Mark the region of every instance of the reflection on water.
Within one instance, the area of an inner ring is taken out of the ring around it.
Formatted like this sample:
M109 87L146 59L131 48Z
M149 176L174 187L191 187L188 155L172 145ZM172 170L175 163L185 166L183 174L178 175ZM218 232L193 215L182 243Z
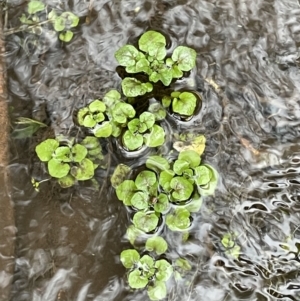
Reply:
M171 254L187 257L194 263L189 285L182 283L170 283L169 300L221 301L250 300L299 300L300 296L300 231L299 224L300 154L298 144L300 133L299 73L300 9L298 1L265 0L223 1L178 0L170 1L92 1L45 1L57 7L71 10L81 17L80 25L75 31L75 38L68 45L58 42L54 36L45 31L38 39L23 32L6 36L9 96L12 120L19 116L34 117L51 125L51 129L57 134L77 133L78 129L73 123L73 111L90 101L103 96L109 89L120 87L120 79L115 71L117 64L112 54L122 45L132 42L148 28L158 29L169 35L171 50L178 45L186 45L197 50L197 70L185 83L202 94L204 101L199 115L186 124L180 122L180 129L191 128L206 135L207 145L205 160L217 168L221 176L219 188L214 197L205 198L200 215L194 220L190 239L185 244L170 250ZM98 171L101 193L93 191L86 186L62 190L51 182L41 183L41 193L35 192L30 183L31 176L42 179L46 175L34 155L34 147L37 142L36 138L25 141L11 141L12 196L15 203L17 233L15 274L12 292L12 300L82 301L145 300L145 291L130 292L124 280L125 271L118 259L120 252L129 246L124 237L129 217L106 180L106 171ZM236 233L241 252L239 260L228 259L221 244L221 237L228 232ZM11 0L8 4L8 28L17 27L25 1ZM130 164L135 167L144 161L147 154L141 154L138 162L128 158ZM121 156L113 153L109 172L120 160ZM170 121L169 129L175 130L175 123Z

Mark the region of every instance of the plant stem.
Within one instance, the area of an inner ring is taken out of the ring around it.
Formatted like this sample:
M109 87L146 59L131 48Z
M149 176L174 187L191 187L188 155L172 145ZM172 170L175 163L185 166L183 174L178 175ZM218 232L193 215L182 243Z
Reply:
M32 25L22 25L19 27L12 28L8 30L6 30L3 32L4 36L6 36L16 33L28 30L29 29L31 29L47 23L52 22L52 20L45 20L47 21L43 21L39 23Z

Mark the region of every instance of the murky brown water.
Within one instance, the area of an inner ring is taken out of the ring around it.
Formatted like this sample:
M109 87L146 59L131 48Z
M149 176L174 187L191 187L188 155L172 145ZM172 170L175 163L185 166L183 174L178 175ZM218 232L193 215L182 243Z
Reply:
M193 222L190 241L176 245L177 236L169 232L169 240L175 242L169 254L187 257L193 262L193 274L188 285L170 282L169 300L237 301L300 300L300 229L299 224L300 198L300 153L299 148L300 126L300 74L299 70L300 6L297 0L250 0L202 1L198 0L150 1L117 0L113 1L46 1L49 5L72 11L81 17L80 25L75 31L75 39L67 45L46 34L39 37L38 46L32 46L33 38L22 32L6 36L9 100L12 121L21 116L35 118L48 123L55 134L77 133L78 129L73 123L73 111L93 99L101 98L110 88L120 88L120 79L115 70L117 66L113 53L124 44L132 42L147 29L158 29L170 36L171 49L178 44L189 46L197 50L197 70L183 83L203 94L204 102L199 116L184 124L169 123L173 131L190 128L207 135L205 159L219 171L221 179L216 195L205 199L201 211ZM17 232L15 276L12 291L12 301L79 301L146 300L146 291L129 292L125 279L125 270L119 262L119 253L130 246L123 237L130 220L125 208L116 198L104 171L97 172L101 193L93 191L86 185L62 191L53 181L41 183L40 193L35 192L31 184L31 176L42 179L46 177L34 153L34 147L45 133L42 129L36 138L22 140L11 139L12 196L14 200ZM239 260L227 259L221 244L222 236L228 232L237 232L241 253ZM24 9L24 0L9 0L7 29L19 26L18 17ZM137 160L125 159L116 150L111 155L110 174L117 163L126 162L135 167L144 162L146 155Z

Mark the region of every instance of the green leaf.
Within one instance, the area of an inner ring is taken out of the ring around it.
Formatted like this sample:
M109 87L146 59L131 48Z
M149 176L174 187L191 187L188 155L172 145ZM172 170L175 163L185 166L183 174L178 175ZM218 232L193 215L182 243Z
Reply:
M155 118L154 114L153 114L149 112L144 112L140 115L139 119L141 123L145 124L147 129L148 129L152 128L155 122Z
M144 276L140 274L142 273L138 270L133 270L135 271L130 272L128 278L128 282L131 288L136 289L144 288L148 283L148 279Z
M59 32L64 30L65 28L65 22L64 18L60 17L57 17L54 22L54 27L55 31Z
M152 128L150 133L144 135L145 140L145 144L150 147L156 147L162 145L165 141L165 133L163 128L155 124L154 124L153 128Z
M177 62L178 68L183 71L189 71L193 68L195 67L196 61L196 57L197 55L195 50L185 46L179 46L175 48L171 57L174 62Z
M158 32L154 31L151 30L144 33L140 38L138 42L139 46L139 49L145 52L149 52L149 46L151 50L152 45L158 43L162 43L165 47L166 43L166 40L164 36Z
M97 112L105 112L106 108L106 107L105 103L97 99L90 103L88 107L90 111L94 113Z
M186 230L190 225L190 213L187 209L183 208L177 208L172 214L168 214L166 217L166 225L173 231L179 231Z
M210 176L211 174L210 181L207 185L199 187L199 191L203 197L204 196L213 195L217 186L218 182L218 172L211 166L207 164L201 165L206 167L211 171Z
M195 181L197 185L207 185L210 181L211 175L211 171L206 166L202 165L203 166L199 166L195 168L194 167L195 175Z
M157 227L158 221L159 220L156 214L155 213L147 212L138 212L134 215L133 219L133 223L135 226L137 228L147 233L153 231Z
M160 300L165 298L167 294L167 291L165 283L163 282L156 281L153 286L149 286L148 289L148 295L150 299L150 300L157 301L155 300Z
M149 79L150 81L156 83L160 80L161 80L161 76L160 73L156 72L158 71L154 71L150 74Z
M117 124L116 123L111 121L110 124L111 122L112 128L112 134L110 134L114 137L119 137L121 135L122 131L121 127Z
M29 25L34 23L35 22L27 18L25 14L22 14L22 15L19 19L21 23L26 24L28 24Z
M158 172L161 171L166 170L170 168L170 164L169 163L166 159L162 157L157 155L152 155L154 156L149 156L147 160L146 161L146 167L153 170L154 171Z
M173 167L174 172L178 175L182 175L183 172L190 167L190 166L189 162L182 160L179 159L175 161Z
M162 103L163 107L167 108L168 107L170 106L172 99L170 96L164 96L162 99Z
M78 111L77 117L78 121L78 122L80 125L84 125L84 121L85 117L89 114L89 109L86 107L83 108Z
M166 68L164 68L159 71L161 83L162 82L165 86L169 86L170 85L173 78L172 74L172 70L165 67Z
M65 163L70 162L71 162L70 155L71 152L69 147L63 146L61 146L56 149L53 155L53 158L58 159L56 160L61 161Z
M112 132L112 126L110 122L108 121L106 121L100 124L97 124L93 131L94 135L99 138L106 138L110 136L111 136Z
M148 200L149 198L148 194L145 192L136 192L131 199L131 205L140 210L147 209L149 206Z
M175 269L180 271L180 273L183 273L191 270L192 268L190 264L186 259L180 258L176 260L174 266L175 264Z
M34 14L40 11L43 11L45 8L45 4L40 1L35 0L31 0L28 4L28 13L30 14Z
M128 121L128 125L127 125L130 132L133 134L137 132L138 132L138 131L140 127L140 120L137 118L132 119L129 123Z
M84 127L93 128L97 123L94 119L92 115L89 114L85 116L83 122L83 124L82 124Z
M151 253L152 251L154 252L158 255L160 255L166 252L168 248L168 245L164 238L163 238L159 236L154 236L156 237L150 237L146 242L145 246L146 250L150 251Z
M68 174L67 176L60 178L58 180L59 185L63 188L68 188L74 185L75 183L75 179L72 175Z
M175 175L175 174L173 170L165 170L160 173L159 182L160 185L165 192L170 192L171 190L171 186L170 184L172 180Z
M147 272L152 268L154 267L154 261L152 257L148 255L144 255L140 260L140 265L145 272Z
M177 65L173 65L171 70L172 74L172 78L181 78L183 76L183 72L181 71Z
M116 90L111 90L105 94L102 101L103 101L104 104L109 108L116 104L116 103L120 101L121 97L120 93Z
M53 158L48 163L48 171L51 176L57 178L62 178L66 176L69 172L70 171L70 167L69 164L65 163Z
M134 267L139 261L140 260L140 256L138 252L134 249L128 249L123 251L122 251L120 255L120 259L122 263L125 268L130 269Z
M123 92L126 97L135 97L146 94L147 93L152 91L153 87L151 83L143 83L140 81L134 78L124 78L122 82L122 88Z
M73 166L71 169L71 173L77 180L82 181L91 179L94 175L94 165L92 161L86 158L85 158L77 164L79 165L77 166Z
M87 136L81 141L81 145L83 145L86 149L87 147L87 150L99 149L100 153L101 151L101 146L99 142L98 138L91 136Z
M153 57L155 57L156 60L163 60L165 58L166 54L166 52L165 43L157 42L159 43L154 43L150 45L149 44L148 51L149 55Z
M201 156L203 153L205 149L206 138L202 135L192 134L183 134L181 135L180 136L180 140L175 142L174 141L173 147L179 152L181 152L185 150L192 150L196 152Z
M188 92L184 92L180 94L179 98L174 98L172 102L172 108L173 112L177 113L182 115L189 116L193 115L194 112L196 107L197 100L196 96L192 93Z
M184 201L189 199L194 189L194 187L188 180L183 177L175 177L171 180L170 185L170 186L173 190L172 194L173 198L179 201Z
M154 172L145 170L141 172L140 172L137 177L136 176L135 183L137 188L144 191L148 191L157 181L156 175Z
M140 53L134 46L130 45L126 45L122 47L117 51L116 50L115 57L116 59L120 65L125 67L130 66L134 66L136 63L137 59L140 55L138 54Z
M142 234L144 233L138 229L133 225L131 225L127 228L127 232L126 230L127 237L129 241L133 246L134 244L134 243L137 237L141 235Z
M130 167L126 165L121 163L122 164L118 164L114 171L112 176L111 177L110 182L111 180L112 187L117 188L128 176L131 170L131 168Z
M233 257L237 259L239 257L240 253L240 246L236 245L235 241L236 235L229 233L225 233L221 241L222 245L227 249L226 252L226 254Z
M185 161L189 163L189 167L194 168L200 165L201 159L198 153L192 150L186 150L181 152L180 151L178 158L180 160Z
M78 25L79 21L79 17L74 14L71 12L63 12L60 17L61 18L63 18L66 26L69 28L76 27Z
M71 150L72 154L72 160L75 162L81 162L87 155L88 151L86 147L80 144L75 144L72 148Z
M138 72L143 72L147 74L149 74L150 70L149 65L150 65L148 60L145 58L140 59L138 62L137 62L135 66L135 70L138 74Z
M166 111L162 106L160 103L154 103L149 106L148 111L154 114L156 122L162 120L166 118Z
M57 14L55 10L52 9L48 15L48 19L53 21L54 20L57 18Z
M57 148L59 147L59 143L57 140L53 139L46 139L46 140L37 145L35 149L37 155L42 162L46 162L50 160L52 157L52 155Z
M161 259L156 261L155 266L157 269L156 276L156 280L161 281L167 281L170 277L172 275L173 271L172 265L167 261L165 259Z
M157 200L155 204L154 205L154 209L156 212L163 213L167 212L169 208L169 202L168 198L166 194L161 193L157 198L156 200Z
M93 119L98 123L102 122L105 118L105 115L104 114L100 112L100 113L93 114Z
M139 149L143 144L143 136L140 134L134 134L128 130L124 133L123 138L123 143L126 148L131 151Z
M123 182L117 187L116 192L117 196L119 200L124 202L125 205L129 206L131 205L131 201L130 203L132 197L137 190L137 188L133 180L126 180Z
M66 30L68 31L65 31L59 34L59 39L64 42L70 42L72 40L73 36L74 35L72 31Z
M118 123L122 124L127 122L127 118L132 118L134 117L136 113L132 105L123 102L119 102L113 107L112 111L112 115L114 122L118 122Z
M190 212L198 212L200 210L202 203L202 197L197 193L195 193L192 199L192 201L185 205L184 208L186 209Z

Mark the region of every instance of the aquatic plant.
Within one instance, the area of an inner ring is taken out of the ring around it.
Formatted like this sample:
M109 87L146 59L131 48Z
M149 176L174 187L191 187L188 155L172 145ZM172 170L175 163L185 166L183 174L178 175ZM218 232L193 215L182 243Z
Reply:
M37 34L41 34L43 28L40 26L46 23L52 23L54 30L59 33L59 39L64 42L69 42L73 37L73 33L70 29L77 26L79 22L79 17L72 13L68 11L59 13L55 10L50 11L47 16L47 20L43 19L46 8L45 4L41 1L37 0L32 0L28 2L27 10L29 15L22 14L20 18L21 23L29 25L33 33Z
M235 233L226 233L222 238L221 242L225 249L226 249L225 254L230 257L232 257L236 259L239 257L241 248L236 242L237 234Z
M138 42L139 50L132 45L125 45L115 52L115 57L120 65L124 67L127 73L132 74L142 73L147 75L149 82L144 83L135 78L125 77L122 82L122 89L124 94L128 97L134 97L145 94L152 91L153 86L150 82L157 83L160 80L165 86L169 86L173 79L177 79L183 76L185 71L190 71L195 66L196 58L196 54L195 50L185 46L179 46L175 48L171 56L167 58L166 39L161 33L151 30L144 33L140 38Z

